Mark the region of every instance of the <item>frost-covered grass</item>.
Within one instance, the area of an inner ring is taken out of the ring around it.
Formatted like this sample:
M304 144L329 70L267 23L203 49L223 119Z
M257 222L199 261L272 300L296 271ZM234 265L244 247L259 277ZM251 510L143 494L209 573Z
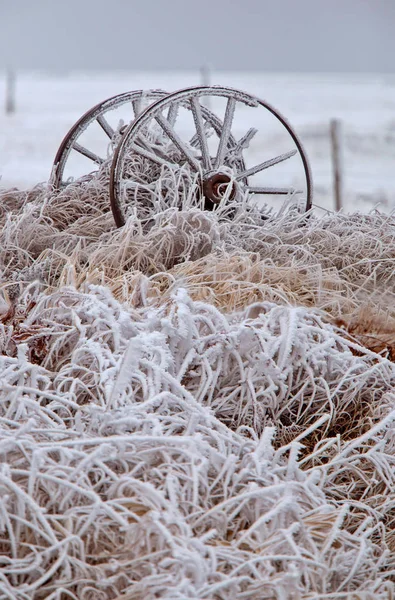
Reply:
M154 208L137 196L125 228L115 229L109 208L107 166L91 181L73 184L57 195L42 187L27 193L8 191L1 194L0 418L0 597L15 600L46 600L263 599L385 600L394 597L395 411L394 217L373 213L306 218L291 208L262 221L262 214L242 203L220 207L215 213L201 211L187 194L159 198Z

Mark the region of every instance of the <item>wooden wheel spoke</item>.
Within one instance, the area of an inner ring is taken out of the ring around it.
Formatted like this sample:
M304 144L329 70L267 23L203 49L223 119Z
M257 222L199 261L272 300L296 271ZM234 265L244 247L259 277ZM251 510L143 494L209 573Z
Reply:
M140 136L142 135L137 135L135 144L136 143L148 152L154 154L160 158L162 158L165 162L169 162L169 164L173 164L168 161L165 153L161 147L154 143L148 143L145 139Z
M195 133L191 138L189 141L189 145L197 149L200 145L199 137L197 133ZM204 123L204 127L206 138L210 137L210 128L213 132L213 128L208 123Z
M198 161L193 155L175 131L171 125L161 114L155 115L155 119L176 147L183 153L191 167L196 171L200 171L200 166Z
M236 104L236 100L232 97L228 99L225 114L222 131L219 142L218 149L215 161L215 169L218 169L222 164L227 150L229 138L230 138L235 109Z
M141 146L150 152L152 147L150 145L142 136L141 132L136 138L135 143Z
M131 145L131 149L138 154L160 165L164 165L173 168L178 166L165 159L142 147L136 143Z
M249 147L250 142L256 134L258 130L255 128L250 128L242 138L238 141L234 147L230 149L224 160L226 161L230 156L236 156L240 155L243 150Z
M179 105L178 103L172 103L169 108L167 116L167 120L172 127L174 127L178 115Z
M282 162L289 159L297 153L296 149L278 156L273 158L248 169L237 175L236 180L240 180L253 175L264 170Z
M111 139L113 138L115 133L112 127L111 126L102 114L101 114L97 116L96 120L101 127L109 138Z
M136 119L139 115L141 113L142 105L141 98L137 98L137 99L132 100L132 105L134 117Z
M124 190L135 189L145 189L153 191L155 190L155 183L142 183L138 182L128 179L122 179L120 183L122 187Z
M286 195L291 194L296 192L293 188L286 188L264 187L254 187L250 186L245 188L245 191L248 191L249 193L266 195Z
M209 153L206 134L200 105L198 98L194 97L191 100L191 107L199 143L202 153L203 165L206 170L212 170L212 165L211 158Z
M88 158L94 162L100 164L104 163L104 159L100 157L96 154L83 146L76 142L74 142L73 146L72 146L74 150Z

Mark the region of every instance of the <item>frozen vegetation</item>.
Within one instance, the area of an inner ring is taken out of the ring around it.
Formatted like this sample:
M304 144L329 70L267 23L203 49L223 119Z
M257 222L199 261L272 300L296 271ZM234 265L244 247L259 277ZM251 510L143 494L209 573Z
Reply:
M56 193L44 185L24 191L2 189L0 200L0 598L10 600L236 600L393 600L395 593L395 273L395 217L378 211L317 215L300 213L291 196L280 210L257 209L240 196L222 203L215 212L204 211L187 168L171 175L163 165L154 202L144 186L133 188L126 226L116 229L109 206L109 161L95 174ZM311 134L319 145L319 129L311 124ZM150 178L140 157L141 176ZM136 157L131 155L127 165L136 167ZM26 174L20 162L20 182Z
M215 212L203 212L186 197L158 200L154 217L138 198L125 227L116 230L109 208L106 164L94 178L54 194L42 186L28 192L4 191L1 198L0 454L0 597L16 600L236 599L391 599L394 593L395 412L394 218L379 213L304 217L291 207L262 221L261 213L240 203L224 205Z

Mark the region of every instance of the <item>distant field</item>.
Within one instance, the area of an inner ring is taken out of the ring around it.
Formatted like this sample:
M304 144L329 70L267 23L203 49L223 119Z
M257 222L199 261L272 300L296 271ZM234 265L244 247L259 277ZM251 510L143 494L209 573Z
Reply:
M341 119L344 125L344 152L346 209L368 210L379 201L383 210L388 211L395 207L395 80L384 76L308 75L217 73L212 75L212 84L223 84L243 89L269 101L286 116L302 138L312 165L315 187L315 203L333 209L328 127L330 119L335 117ZM103 74L73 73L56 76L40 74L25 74L17 76L17 113L7 118L2 110L0 114L0 165L1 187L6 188L16 186L26 188L48 179L54 155L63 137L72 124L91 106L109 96L131 89L161 88L170 91L186 86L200 84L199 73L170 72L148 73L124 73ZM265 123L257 123L265 134L267 143L262 144L262 156L270 150L269 154L276 151L277 140L276 133ZM0 74L0 102L5 97L5 75Z

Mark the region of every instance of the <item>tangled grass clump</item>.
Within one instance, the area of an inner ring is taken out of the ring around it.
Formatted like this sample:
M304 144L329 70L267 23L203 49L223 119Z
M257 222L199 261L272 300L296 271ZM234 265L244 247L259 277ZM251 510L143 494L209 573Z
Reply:
M0 597L15 600L114 600L167 599L389 600L395 596L395 435L394 218L377 213L304 218L295 211L267 215L245 205L220 206L217 212L205 212L186 194L163 206L161 196L153 212L132 210L124 228L115 229L108 207L106 165L94 179L72 184L56 195L44 186L29 193L5 191L0 218L0 564Z

